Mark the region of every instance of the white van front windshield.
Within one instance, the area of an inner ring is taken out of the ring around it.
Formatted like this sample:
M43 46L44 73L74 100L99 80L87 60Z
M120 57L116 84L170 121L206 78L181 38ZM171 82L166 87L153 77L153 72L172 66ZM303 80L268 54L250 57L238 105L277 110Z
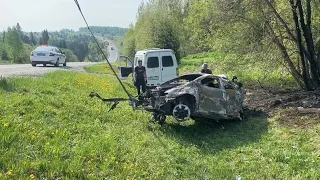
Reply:
M136 67L137 65L138 67L138 61L141 60L142 61L143 60L142 56L136 56L135 58L135 62L134 62Z

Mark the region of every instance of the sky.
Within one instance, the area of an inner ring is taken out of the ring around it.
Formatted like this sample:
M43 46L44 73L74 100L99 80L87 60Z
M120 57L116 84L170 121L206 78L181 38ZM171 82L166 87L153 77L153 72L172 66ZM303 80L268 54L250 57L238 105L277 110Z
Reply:
M23 31L31 32L29 31L38 32L47 29L48 31L52 31L64 29L69 29L78 30L79 27L85 27L86 25L74 1L75 0L0 0L0 31L6 30L9 26L13 26L19 23ZM136 15L138 10L138 6L145 0L78 0L85 18L90 26L107 26L128 27L130 23L134 23L136 19Z

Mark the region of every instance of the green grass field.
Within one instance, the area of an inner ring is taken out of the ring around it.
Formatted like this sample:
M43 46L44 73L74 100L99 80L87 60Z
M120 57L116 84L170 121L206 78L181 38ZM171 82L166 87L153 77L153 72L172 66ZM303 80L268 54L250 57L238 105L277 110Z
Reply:
M103 63L105 64L99 64L85 67L85 70L90 73L105 74L114 74L110 67L107 63ZM112 64L112 67L117 74L119 74L119 70L117 64Z
M281 121L282 113L271 119L259 117L253 117L242 123L232 122L224 124L224 131L219 126L213 127L203 124L196 123L192 121L180 124L169 118L167 126L163 127L148 123L150 115L139 111L133 111L126 102L119 104L118 108L108 113L110 105L88 97L90 92L94 91L105 97L126 97L119 85L113 78L93 75L68 72L52 72L40 78L17 78L0 80L0 179L235 179L240 176L244 179L320 179L320 147L319 124L309 124L306 128L289 126ZM130 85L126 84L130 92L135 92ZM302 117L299 121L308 121Z

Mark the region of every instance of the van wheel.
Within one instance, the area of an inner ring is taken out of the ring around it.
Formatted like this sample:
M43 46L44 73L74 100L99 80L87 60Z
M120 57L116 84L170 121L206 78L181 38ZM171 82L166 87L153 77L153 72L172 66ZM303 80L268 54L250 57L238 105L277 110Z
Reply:
M66 60L65 63L64 62L63 66L66 66Z

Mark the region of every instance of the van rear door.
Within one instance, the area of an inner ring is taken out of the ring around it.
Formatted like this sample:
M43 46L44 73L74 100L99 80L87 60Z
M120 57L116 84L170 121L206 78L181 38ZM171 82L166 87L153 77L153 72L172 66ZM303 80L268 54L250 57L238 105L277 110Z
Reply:
M119 65L118 66L120 73L120 78L123 79L127 79L129 75L133 73L133 63L128 57L124 56L120 56L119 60L118 61ZM123 66L124 65L126 66Z
M161 77L161 68L159 54L161 53L157 52L150 52L146 54L144 65L146 67L147 79L147 85L150 86L156 86L160 84L162 80Z
M161 82L163 83L167 81L177 77L178 75L177 62L175 56L170 52L162 52L160 53L161 57L161 62L162 66L161 71L162 75L162 80Z

